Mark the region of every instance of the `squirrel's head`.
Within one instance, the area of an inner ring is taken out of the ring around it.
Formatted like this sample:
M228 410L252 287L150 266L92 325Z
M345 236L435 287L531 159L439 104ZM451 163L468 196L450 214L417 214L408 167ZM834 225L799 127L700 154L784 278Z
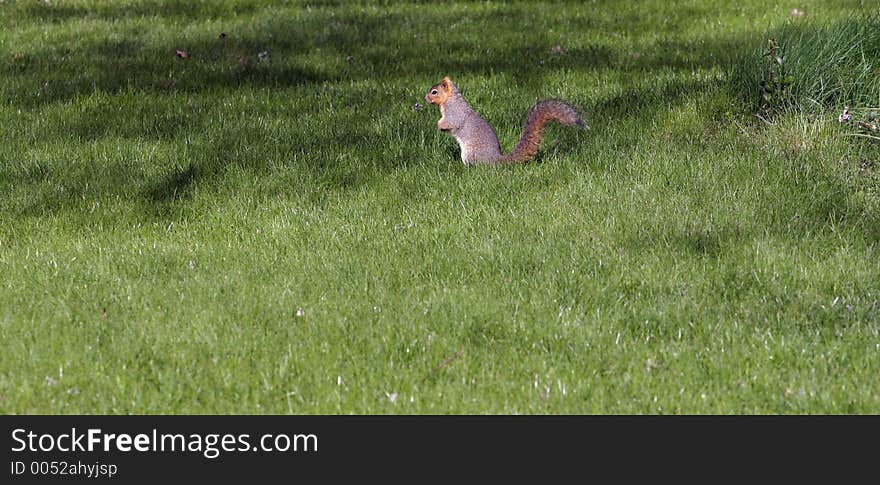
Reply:
M439 106L443 104L450 98L456 94L458 94L458 90L449 77L444 77L441 82L431 87L425 97L426 101L431 104L437 105Z

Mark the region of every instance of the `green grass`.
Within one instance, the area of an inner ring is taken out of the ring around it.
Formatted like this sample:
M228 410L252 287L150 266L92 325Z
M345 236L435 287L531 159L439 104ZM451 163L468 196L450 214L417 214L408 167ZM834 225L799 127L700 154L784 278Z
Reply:
M821 24L788 23L768 36L768 43L753 51L746 51L733 72L730 80L745 95L771 111L778 109L803 113L827 110L831 107L849 106L855 108L880 107L880 8L871 16L866 16L864 12ZM771 60L770 42L776 42ZM764 99L758 94L770 94L770 99ZM770 80L771 64L773 76Z
M736 66L787 24L816 32L871 9L870 1L601 1L581 3L114 1L0 2L0 411L4 413L876 413L880 408L880 212L878 144L844 134L833 101L819 114L781 114L770 127L753 117L755 102L736 87ZM536 163L500 169L462 167L454 140L436 130L437 109L411 109L444 74L452 77L510 150L529 107L537 98L560 97L580 106L591 131L551 128ZM190 59L176 59L174 49L189 51ZM796 6L808 15L789 18Z

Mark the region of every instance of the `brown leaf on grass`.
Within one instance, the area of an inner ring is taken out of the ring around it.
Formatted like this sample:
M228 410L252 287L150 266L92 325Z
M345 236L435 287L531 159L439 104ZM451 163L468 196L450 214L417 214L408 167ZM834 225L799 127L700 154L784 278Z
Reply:
M802 10L797 8L793 8L789 13L790 17L797 18L805 16L805 12Z
M550 50L551 53L559 55L564 54L564 51L560 44L555 44L557 45L552 46Z
M188 59L190 55L187 51L182 50L178 49L175 49L175 55L177 58L184 59Z
M102 308L101 315L102 318L106 318L107 316L107 312L106 308Z
M858 128L868 131L880 131L880 123L877 118L873 118L867 121L861 121L857 122Z
M464 355L464 349L461 349L450 356L444 359L438 366L433 369L426 375L424 379L428 379L428 378L446 367L447 367L457 359Z

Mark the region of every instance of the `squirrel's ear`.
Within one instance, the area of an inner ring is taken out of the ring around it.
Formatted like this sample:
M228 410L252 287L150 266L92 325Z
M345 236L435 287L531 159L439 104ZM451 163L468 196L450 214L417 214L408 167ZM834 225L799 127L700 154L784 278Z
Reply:
M454 85L450 78L447 76L442 79L441 84L441 85L447 93L451 93L454 89Z

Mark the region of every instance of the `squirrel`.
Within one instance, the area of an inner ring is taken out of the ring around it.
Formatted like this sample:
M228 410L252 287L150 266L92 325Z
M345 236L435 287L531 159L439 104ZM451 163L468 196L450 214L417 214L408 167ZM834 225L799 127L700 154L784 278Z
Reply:
M588 128L572 105L558 100L546 100L537 102L529 112L519 142L509 154L504 155L495 132L488 122L471 108L451 79L447 76L439 83L431 87L425 96L426 102L439 106L441 117L437 124L439 129L452 135L460 145L462 162L466 165L481 164L498 165L504 163L522 163L531 160L537 152L546 126L551 121L556 121L563 125L576 125L584 128Z

